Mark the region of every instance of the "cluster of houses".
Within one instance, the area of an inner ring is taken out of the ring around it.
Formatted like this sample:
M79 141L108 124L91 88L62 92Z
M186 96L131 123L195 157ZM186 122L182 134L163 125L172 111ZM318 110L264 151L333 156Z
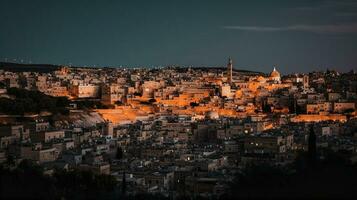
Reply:
M31 160L43 166L46 173L50 175L57 169L69 170L74 169L89 170L95 173L112 175L122 184L126 184L130 193L148 192L168 195L182 195L186 194L210 197L223 195L229 190L237 172L250 166L262 164L286 166L294 161L298 151L307 150L309 128L313 125L317 138L317 147L347 152L351 162L355 162L357 153L357 120L356 116L357 86L357 75L353 72L341 74L334 71L287 75L282 77L275 68L269 75L234 71L230 60L227 71L217 68L181 68L171 67L159 69L131 68L106 68L100 69L64 67L51 73L0 71L0 80L3 84L0 94L0 98L7 98L6 89L14 87L40 91L50 96L66 96L74 102L78 100L98 101L113 108L93 110L103 118L100 122L92 122L84 126L78 123L65 126L36 115L32 120L2 122L0 129L0 163L18 163L25 159ZM80 111L74 106L70 115Z

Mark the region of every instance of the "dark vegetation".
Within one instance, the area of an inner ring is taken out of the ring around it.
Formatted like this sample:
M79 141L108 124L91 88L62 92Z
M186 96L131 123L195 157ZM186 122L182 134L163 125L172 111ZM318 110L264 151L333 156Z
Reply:
M196 107L199 106L199 103L194 102L190 102L190 106L192 107Z
M115 101L114 104L118 106L121 106L125 104L123 102L118 100L119 101Z
M130 195L126 194L126 184L119 185L115 178L110 175L105 175L95 174L89 171L71 170L67 171L61 170L55 170L52 176L46 175L44 173L44 169L38 165L28 160L23 160L15 169L5 168L4 166L0 166L0 192L0 199L81 199L141 199L146 200L169 199L157 194L153 195L145 193L141 193L134 195ZM125 178L125 174L123 174L123 182L126 183Z
M147 101L141 101L140 104L147 105L151 105L156 102L156 99L152 98Z
M139 92L134 92L134 94L132 95L136 96L140 96L141 98L142 94Z
M89 99L84 99L86 100L80 100L74 101L77 105L78 109L108 109L116 107L113 105L106 105L101 102L101 101Z
M32 199L59 199L63 198L68 199L94 199L115 197L115 189L117 186L116 180L111 175L97 175L87 171L80 171L76 170L72 171L63 171L59 170L54 172L53 176L48 176L43 174L43 169L39 166L29 161L23 160L16 169L12 170L1 167L0 169L1 185L1 199L17 198Z
M219 198L222 199L316 199L356 199L357 195L357 184L355 180L357 179L357 166L348 163L344 158L343 154L331 152L327 150L325 152L325 159L317 162L312 166L309 164L308 153L300 153L294 164L288 167L275 167L267 165L251 166L237 175L229 193ZM157 194L148 194L144 193L133 196L125 193L126 186L119 185L113 177L108 175L96 175L90 172L77 170L69 171L63 171L59 170L54 172L53 176L43 175L43 169L37 165L25 160L16 169L12 170L0 167L1 187L1 199L15 198L42 199L153 199L169 199ZM182 199L193 198L192 195ZM206 199L197 197L197 199Z
M79 109L103 109L114 108L114 105L103 105L100 101L96 100L86 99L78 101L71 101L66 97L54 97L50 96L38 91L30 91L25 89L9 88L7 93L14 98L9 99L4 97L0 99L0 113L12 115L22 115L26 113L34 114L38 114L42 111L47 111L53 114L60 114L67 115L69 112L69 107L70 103L76 103Z
M52 113L56 113L67 114L68 112L69 100L65 97L52 97L44 94L38 91L31 91L23 89L13 88L8 89L8 94L14 97L14 99L0 98L0 112L5 114L18 115L22 115L26 113L32 113L36 114L42 111L48 111Z
M230 199L235 198L242 199L255 199L259 198L270 199L276 199L280 198L289 199L347 199L357 199L357 181L357 166L345 158L348 157L348 152L333 152L328 149L321 149L318 154L316 143L316 136L312 127L311 127L309 135L308 148L308 152L300 152L293 164L285 167L277 167L265 165L252 166L237 175L236 179L231 189L232 192L223 198ZM318 159L318 157L324 157L324 159Z
M123 149L121 147L117 147L116 155L116 159L122 159L123 157Z
M297 103L295 99L291 99L290 101L289 108L289 113L294 114L304 114L306 113L306 109L299 105Z
M271 113L272 112L271 107L270 105L266 104L265 103L262 107L263 112L266 113Z
M156 101L157 100L153 98L148 101L151 103L155 103Z
M248 199L246 198L255 199L259 198L270 199L275 199L279 198L290 199L347 199L357 199L357 184L355 180L357 179L357 166L347 163L345 159L338 153L328 152L325 160L316 162L313 166L309 165L309 156L303 153L299 155L297 159L293 165L285 168L268 166L267 165L253 166L243 172L238 174L236 180L232 186L230 195L223 197L229 199Z

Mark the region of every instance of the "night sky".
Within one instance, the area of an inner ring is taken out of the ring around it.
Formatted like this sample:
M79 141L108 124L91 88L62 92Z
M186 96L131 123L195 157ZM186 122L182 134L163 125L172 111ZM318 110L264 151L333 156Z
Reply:
M157 66L176 65L209 66L224 66L229 56L234 60L234 68L266 72L271 71L274 64L281 73L304 72L315 70L336 69L342 72L357 68L357 1L349 0L280 0L249 0L244 1L212 0L130 0L126 1L116 0L22 0L0 0L0 61L24 62L58 64L68 64L86 66Z

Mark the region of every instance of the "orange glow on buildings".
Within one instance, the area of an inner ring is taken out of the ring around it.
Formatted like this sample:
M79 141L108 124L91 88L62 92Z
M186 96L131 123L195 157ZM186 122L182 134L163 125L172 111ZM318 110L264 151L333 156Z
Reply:
M347 121L347 120L346 116L342 115L313 115L301 114L303 115L298 115L295 117L291 118L291 122L313 122L330 121L338 121L343 122Z

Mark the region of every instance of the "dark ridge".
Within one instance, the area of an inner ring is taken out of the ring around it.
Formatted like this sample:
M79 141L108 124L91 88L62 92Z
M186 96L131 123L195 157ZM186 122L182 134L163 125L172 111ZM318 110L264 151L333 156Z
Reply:
M257 74L263 74L265 73L255 71L245 70L237 69L233 68L233 71L236 72L250 73ZM221 70L225 71L228 69L224 67L205 67L207 68L203 67L198 67L198 69L208 69L206 68L216 70Z
M52 72L58 70L61 66L49 64L24 64L14 63L4 62L0 62L0 70L2 70L14 72L36 72L47 73Z
M225 67L193 67L190 69L195 70L213 71L225 71L228 69ZM237 73L241 73L247 75L265 75L265 73L261 72L247 70L237 69L233 68L233 72ZM189 69L186 67L184 67L184 69Z
M49 73L57 70L63 66L51 64L24 64L16 63L4 62L0 62L0 70L2 70L14 72L32 72ZM224 67L193 67L190 69L194 70L215 71L224 71L227 69ZM237 73L241 73L247 75L265 75L265 73L254 71L237 69L233 68L233 72ZM110 70L117 68L115 67L75 67L73 66L70 68L75 69L79 69L93 70L97 69ZM189 69L189 67L168 67L180 71L185 71ZM151 70L155 70L157 69L153 69Z

